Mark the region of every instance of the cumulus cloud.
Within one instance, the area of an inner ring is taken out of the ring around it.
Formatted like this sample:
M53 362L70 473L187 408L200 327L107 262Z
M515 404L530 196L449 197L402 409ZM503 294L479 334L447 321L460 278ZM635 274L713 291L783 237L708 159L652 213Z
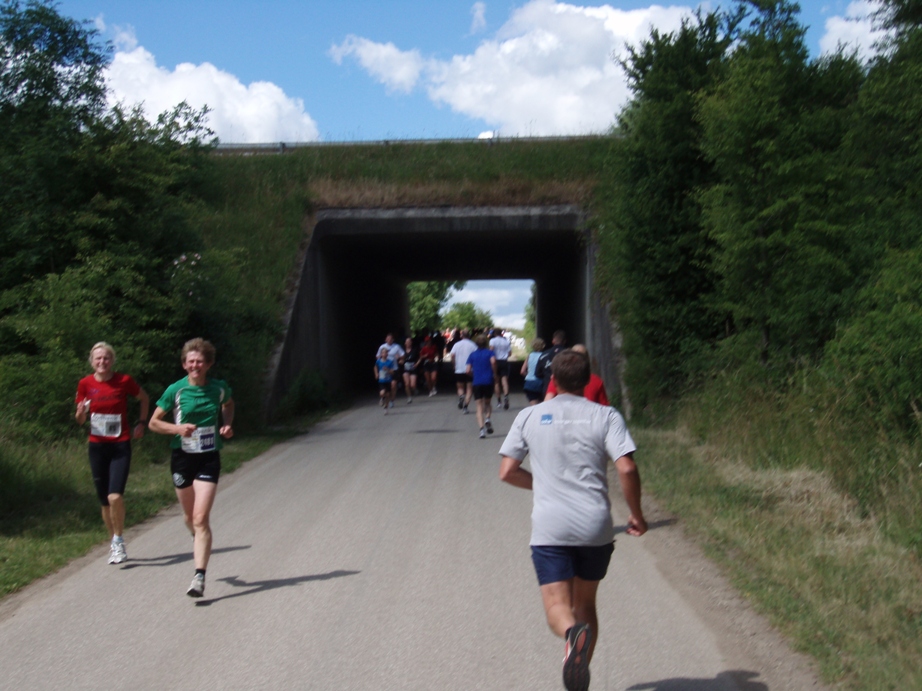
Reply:
M387 90L409 93L416 84L425 63L417 50L401 51L393 43L381 44L350 34L343 43L330 49L330 55L337 64L341 64L345 57L355 57L361 66L378 81L386 86Z
M825 23L825 33L820 40L821 52L828 53L834 52L840 45L849 50L856 50L861 58L866 59L874 56L876 52L874 44L884 37L884 32L874 30L871 14L876 11L877 6L865 0L858 0L849 4L844 16L836 16L828 18Z
M262 81L244 85L235 76L207 63L196 65L184 62L171 71L157 65L154 56L138 44L132 29L113 27L116 51L106 77L112 100L131 107L142 102L146 116L152 120L184 101L194 108L210 107L209 124L221 140L233 142L311 141L320 138L317 124L306 111L302 100L288 97L276 84ZM100 17L95 24L104 24Z
M524 311L531 296L531 280L510 280L508 281L469 281L464 288L454 293L450 298L448 306L461 302L472 302L480 308L492 314L495 326L512 329L522 329L525 320Z
M501 135L542 136L592 133L606 131L629 96L624 75L612 56L623 56L626 44L635 44L648 37L652 26L666 33L679 29L682 18L692 15L690 7L653 7L627 11L608 6L586 7L549 0L532 0L514 11L494 37L481 43L472 54L457 55L448 60L423 59L417 51L402 51L391 44L379 44L352 36L331 52L338 61L352 54L373 77L393 89L392 80L400 83L405 93L418 86L425 89L431 101L470 117L482 119ZM390 74L385 60L371 68L361 56L372 52L371 46L378 46L398 68L406 64L413 64L412 78L402 73ZM352 47L361 44L363 54Z

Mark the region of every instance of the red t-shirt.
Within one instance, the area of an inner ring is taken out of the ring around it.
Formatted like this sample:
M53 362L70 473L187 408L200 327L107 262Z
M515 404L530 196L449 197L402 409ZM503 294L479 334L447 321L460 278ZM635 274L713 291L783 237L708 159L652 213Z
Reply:
M591 401L605 406L609 405L603 380L595 374L591 374L589 382L583 391L583 397ZM548 387L547 392L556 396L558 393L554 377L552 376Z
M79 381L76 397L76 403L89 399L91 403L88 415L91 425L90 442L120 442L129 440L131 432L127 419L127 396L137 397L140 391L139 385L128 374L114 373L108 381L98 382L93 375L88 375Z

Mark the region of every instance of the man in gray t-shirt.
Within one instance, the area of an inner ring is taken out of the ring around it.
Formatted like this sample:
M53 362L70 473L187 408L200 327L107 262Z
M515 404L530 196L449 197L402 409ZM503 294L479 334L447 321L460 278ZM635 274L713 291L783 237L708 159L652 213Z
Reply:
M589 380L590 368L588 356L566 349L555 356L552 366L559 396L524 410L517 416L499 452L502 458L499 478L515 486L534 491L530 545L549 627L566 641L563 677L567 689L588 689L589 663L597 639L598 625L595 603L599 583L606 573L613 548L614 528L611 516L607 472L608 458L613 459L630 513L626 533L636 537L648 530L641 507L640 476L632 457L636 447L618 411L587 401L580 394ZM530 455L530 472L521 467L526 455Z

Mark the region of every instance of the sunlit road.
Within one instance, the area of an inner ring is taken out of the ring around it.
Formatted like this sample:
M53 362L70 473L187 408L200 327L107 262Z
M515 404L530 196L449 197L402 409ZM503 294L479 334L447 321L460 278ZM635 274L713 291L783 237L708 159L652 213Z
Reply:
M6 600L0 605L0 687L7 689L186 689L527 690L560 689L563 645L546 627L528 549L531 494L499 482L497 450L524 397L516 396L512 410L495 412L496 435L478 441L475 416L460 414L453 394L398 404L386 417L371 399L264 455L222 481L213 514L215 553L209 566L206 597L197 602L184 594L192 574L191 541L176 510L127 535L129 561L120 566L107 566L103 546L60 573ZM652 530L640 539L619 534L612 567L600 590L600 640L592 666L593 689L653 689L659 691L704 691L820 688L803 662L779 643L775 635L724 587L666 516L651 511ZM623 524L627 514L614 483L616 524Z

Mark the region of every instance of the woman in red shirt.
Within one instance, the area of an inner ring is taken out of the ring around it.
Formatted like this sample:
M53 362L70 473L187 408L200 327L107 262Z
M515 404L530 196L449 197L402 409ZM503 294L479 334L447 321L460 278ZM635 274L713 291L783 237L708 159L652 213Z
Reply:
M82 425L90 419L89 457L95 488L102 507L102 517L110 536L109 564L123 563L127 558L123 537L125 510L123 498L130 466L131 452L130 440L143 438L149 407L149 396L129 375L112 371L115 360L114 348L105 342L98 342L90 351L89 362L95 372L79 380L76 398L76 421ZM140 419L129 429L127 414L127 400L129 396L140 401Z
M603 380L595 374L591 372L589 381L582 393L583 397L593 402L606 406L610 405L609 404ZM552 375L544 400L548 402L558 394L554 378ZM581 344L577 344L572 347L573 351L582 353L589 357L588 352L585 346Z

